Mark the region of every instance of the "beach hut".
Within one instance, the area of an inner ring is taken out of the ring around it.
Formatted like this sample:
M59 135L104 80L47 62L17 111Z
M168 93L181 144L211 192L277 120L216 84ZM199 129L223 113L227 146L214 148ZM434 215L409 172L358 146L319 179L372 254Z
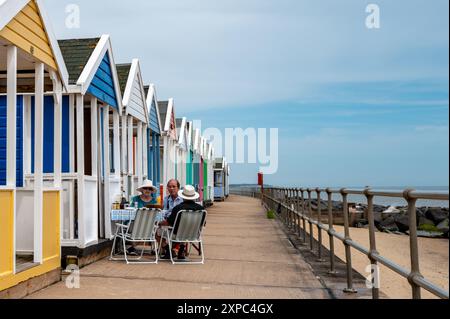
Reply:
M193 174L194 170L193 166L194 160L194 152L193 148L194 134L193 124L191 121L187 121L186 123L187 137L187 144L186 165L186 184L193 185L194 185L194 179Z
M117 64L116 66L122 97L123 112L121 118L121 170L123 190L127 199L131 200L131 197L137 195L135 188L143 182L148 176L147 148L148 142L147 130L148 126L148 116L147 99L144 87L139 61L138 59L134 59L131 64Z
M153 84L144 87L146 94L147 98L146 102L147 106L148 117L149 121L147 131L147 153L148 179L152 180L154 185L160 185L161 179L160 149L161 131L161 119L158 106L156 91L155 86Z
M48 20L45 9L41 1L7 0L0 3L0 290L7 294L7 289L34 278L34 284L22 291L29 292L59 280L61 260L60 251L61 175L61 155L62 141L61 137L62 97L63 90L67 88L67 71L59 48ZM44 180L44 173L47 165L52 167L53 174ZM44 130L44 122L50 124Z
M228 198L230 194L230 189L229 178L231 169L230 168L229 163L228 163L225 158L225 166L224 179L224 183L225 197Z
M163 174L162 182L164 189L164 193L165 195L166 185L170 179L175 178L176 174L176 158L178 137L176 129L176 119L175 115L174 102L173 97L167 101L158 101L158 105L159 111L161 118L161 122L163 125L163 129L161 135L162 142L161 144L162 166L162 170Z
M177 132L178 136L177 154L176 167L176 177L180 182L181 186L183 187L188 184L187 179L188 181L187 174L187 166L188 158L190 154L189 146L188 125L187 119L184 117L176 119Z
M214 148L212 144L213 143L208 143L207 154L207 179L208 199L208 203L212 205L214 201L214 163L215 165L214 158Z
M225 171L226 167L225 164L225 160L224 156L219 158L214 159L214 197L216 201L224 201L226 197L225 192Z
M63 98L63 178L64 193L62 238L63 255L75 255L83 258L87 255L96 254L100 256L100 251L107 250L105 246L112 236L111 231L110 211L115 196L121 192L120 159L120 118L122 110L122 96L115 65L110 36L103 35L98 38L59 40L59 44L69 73L69 94Z
M203 180L202 157L202 139L199 128L194 130L193 149L193 186L195 186L196 190L200 195L200 200L203 201Z
M213 164L214 162L212 156L212 144L205 140L204 145L204 161L203 165L204 175L203 174L204 180L204 205L208 206L212 205L214 200L213 175Z

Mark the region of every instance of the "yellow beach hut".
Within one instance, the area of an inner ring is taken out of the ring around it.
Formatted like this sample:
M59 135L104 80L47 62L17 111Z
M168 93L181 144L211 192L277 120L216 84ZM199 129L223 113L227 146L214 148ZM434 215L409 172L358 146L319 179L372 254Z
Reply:
M26 282L31 279L45 278L40 284L30 285L38 289L60 279L60 262L61 258L60 233L61 191L62 180L61 175L61 118L62 92L67 87L68 75L59 47L50 26L42 1L16 0L7 0L0 3L0 296L8 296L9 288L22 283L26 289L19 289L23 295L31 292ZM53 115L51 125L52 135L51 148L45 148L44 142L49 136L44 129L44 117L49 110ZM44 163L46 159L53 166L54 174L44 185Z

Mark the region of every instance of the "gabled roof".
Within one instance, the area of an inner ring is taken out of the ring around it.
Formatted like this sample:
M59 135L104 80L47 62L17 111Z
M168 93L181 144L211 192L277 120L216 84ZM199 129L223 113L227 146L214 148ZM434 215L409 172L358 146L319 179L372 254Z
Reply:
M195 129L193 137L194 138L193 143L193 149L196 153L200 154L200 150L201 144L200 146L201 138L200 131L199 129Z
M176 118L176 124L177 130L182 128L181 127L181 126L183 122L183 118Z
M69 77L69 84L76 85L76 84L88 61L97 45L100 40L99 36L98 38L78 39L58 40L59 46L63 55L67 69Z
M131 63L127 64L116 64L117 73L120 87L122 95L123 97L125 90L125 88L127 84L131 67Z
M109 35L103 35L99 38L79 39L59 40L60 46L64 47L63 52L64 59L67 65L70 65L70 81L73 85L69 90L70 93L77 93L86 94L102 62L107 56L111 71L111 75L114 86L115 99L117 99L117 104L119 108L119 114L122 110L122 95L120 89L117 72L115 65L111 41Z
M151 84L144 87L146 98L147 109L149 121L149 126L153 125L151 124L152 119L152 107L153 103L155 105L156 117L157 121L156 125L158 126L158 133L162 132L161 118L159 110L157 98L156 89L154 84Z
M138 59L133 59L132 63L124 64L117 64L116 67L121 93L123 97L122 103L126 113L129 114L147 124L149 116L146 101L146 95L142 78L139 61Z
M174 140L178 140L176 128L175 118L174 105L174 101L171 97L168 101L164 101L158 102L159 109L163 126L163 131L169 133L172 137ZM172 124L173 122L173 126L172 128Z
M193 123L192 121L188 121L186 124L187 128L187 135L188 143L187 141L188 148L193 149L193 138L194 134Z
M47 35L51 50L53 53L59 76L64 87L67 88L68 84L68 73L59 47L48 17L46 9L44 4L42 0L33 0L37 7L42 20L46 35ZM32 0L2 0L0 6L0 31L11 22L31 1Z
M180 145L184 145L188 150L189 145L188 136L187 121L186 117L184 117L180 119L176 119L177 123L178 137L178 142Z
M207 156L208 160L212 160L213 158L213 147L212 143L208 142L207 143Z
M163 125L165 125L167 113L169 102L167 101L158 101L158 108L161 120L162 125ZM164 130L164 126L162 128L162 130Z

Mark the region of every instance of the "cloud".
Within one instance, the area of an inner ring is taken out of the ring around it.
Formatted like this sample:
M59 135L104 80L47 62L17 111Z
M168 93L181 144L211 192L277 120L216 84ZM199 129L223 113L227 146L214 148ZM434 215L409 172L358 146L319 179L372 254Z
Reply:
M125 3L121 1L93 1L81 0L77 1L81 11L81 29L65 29L64 24L64 6L74 1L46 0L58 37L96 36L102 33L111 33L116 59L123 63L136 57L141 59L145 81L156 83L160 98L175 97L179 110L202 109L263 103L269 101L304 99L314 92L320 93L326 83L381 81L429 77L448 77L448 2L440 0L431 2L415 1L378 1L382 14L382 28L374 32L365 28L365 3L356 0L344 1L302 1L292 0L270 1L240 1L236 0L220 1L192 0L183 1L165 0L150 1L142 0Z

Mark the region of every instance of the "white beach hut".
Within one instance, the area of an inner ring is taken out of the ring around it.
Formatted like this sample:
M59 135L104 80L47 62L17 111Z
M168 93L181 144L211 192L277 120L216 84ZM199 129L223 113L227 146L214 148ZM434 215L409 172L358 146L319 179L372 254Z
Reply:
M158 101L158 106L162 124L163 124L163 129L161 134L162 144L161 142L162 168L162 182L164 189L164 194L165 192L167 183L170 179L175 178L176 172L176 158L178 138L176 127L174 100L175 99L171 98L167 101Z
M122 184L125 195L128 199L137 194L135 188L143 182L148 176L148 154L147 150L148 146L148 137L147 133L149 112L147 106L147 101L139 60L135 59L129 64L120 64L116 65L120 85L123 96L123 102L124 111L121 117L121 162Z

